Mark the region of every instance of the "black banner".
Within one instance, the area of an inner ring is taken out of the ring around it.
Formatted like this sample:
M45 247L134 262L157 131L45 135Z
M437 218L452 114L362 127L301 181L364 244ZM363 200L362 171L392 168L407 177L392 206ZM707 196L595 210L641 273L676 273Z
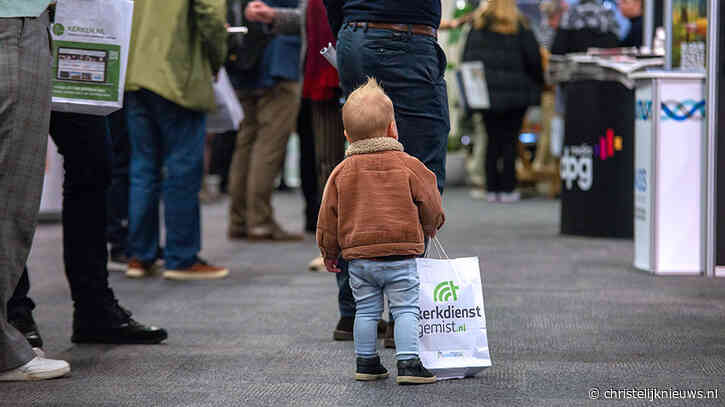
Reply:
M715 265L720 266L725 266L725 120L717 120L725 117L725 30L721 27L719 31L718 39L718 53L717 80L714 81L717 88L717 113L708 112L709 119L716 119L716 142L717 146L716 150L715 177L715 238L716 242L715 253ZM719 8L719 21L725 21L725 7L721 4Z

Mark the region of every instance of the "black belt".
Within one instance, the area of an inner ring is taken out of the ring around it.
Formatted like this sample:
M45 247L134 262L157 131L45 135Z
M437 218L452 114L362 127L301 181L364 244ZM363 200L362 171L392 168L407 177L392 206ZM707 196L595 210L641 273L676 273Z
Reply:
M397 24L389 23L367 22L349 22L347 25L358 28L365 28L383 29L401 32L408 32L414 34L430 36L437 39L437 31L434 27L418 24Z

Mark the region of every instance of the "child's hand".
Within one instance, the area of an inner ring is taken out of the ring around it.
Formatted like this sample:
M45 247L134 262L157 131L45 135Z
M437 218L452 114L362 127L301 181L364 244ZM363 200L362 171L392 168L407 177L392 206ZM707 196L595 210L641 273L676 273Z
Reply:
M337 267L337 260L335 259L324 259L324 264L328 272L334 273L338 273L342 271Z

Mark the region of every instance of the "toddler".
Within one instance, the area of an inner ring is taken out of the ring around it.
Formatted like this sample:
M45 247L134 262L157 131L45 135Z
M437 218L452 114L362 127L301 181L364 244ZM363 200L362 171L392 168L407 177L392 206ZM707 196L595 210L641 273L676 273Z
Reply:
M377 325L383 311L383 294L387 295L395 326L395 338L398 375L396 381L400 384L419 384L435 382L436 377L423 366L418 356L419 282L415 258L424 253L425 239L433 236L445 221L435 175L417 159L403 152L403 146L399 143L392 102L373 78L349 95L342 111L346 137L350 143L345 159L332 172L325 188L317 226L317 239L327 271L338 272L337 259L340 255L347 261L351 287L356 304L354 338L357 366L355 379L365 381L383 379L389 376L376 351Z

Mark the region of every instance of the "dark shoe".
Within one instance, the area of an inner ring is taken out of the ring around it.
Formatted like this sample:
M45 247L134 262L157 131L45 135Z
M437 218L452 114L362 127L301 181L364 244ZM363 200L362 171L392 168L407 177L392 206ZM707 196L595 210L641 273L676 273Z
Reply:
M72 342L79 343L122 344L156 344L165 340L168 336L166 330L152 326L147 326L140 323L131 318L131 313L115 303L112 308L103 313L95 314L96 318L90 315L81 316L81 313L76 310L74 314Z
M415 358L406 360L397 360L397 366L398 374L396 380L397 384L423 384L434 383L437 379L435 375L434 375L423 366L419 358Z
M388 329L388 322L382 319L378 321L377 332L377 338L380 339L384 339L386 333Z
M22 334L33 348L43 348L43 341L40 335L36 324L31 314L25 314L27 315L13 317L8 319L8 322Z
M395 349L396 347L394 337L394 321L389 321L385 334L383 342L385 348Z
M333 333L333 339L337 341L353 341L354 317L341 317Z
M383 379L389 377L389 373L388 372L381 363L378 355L372 358L367 358L357 357L357 367L355 376L355 380L362 381L371 381Z

